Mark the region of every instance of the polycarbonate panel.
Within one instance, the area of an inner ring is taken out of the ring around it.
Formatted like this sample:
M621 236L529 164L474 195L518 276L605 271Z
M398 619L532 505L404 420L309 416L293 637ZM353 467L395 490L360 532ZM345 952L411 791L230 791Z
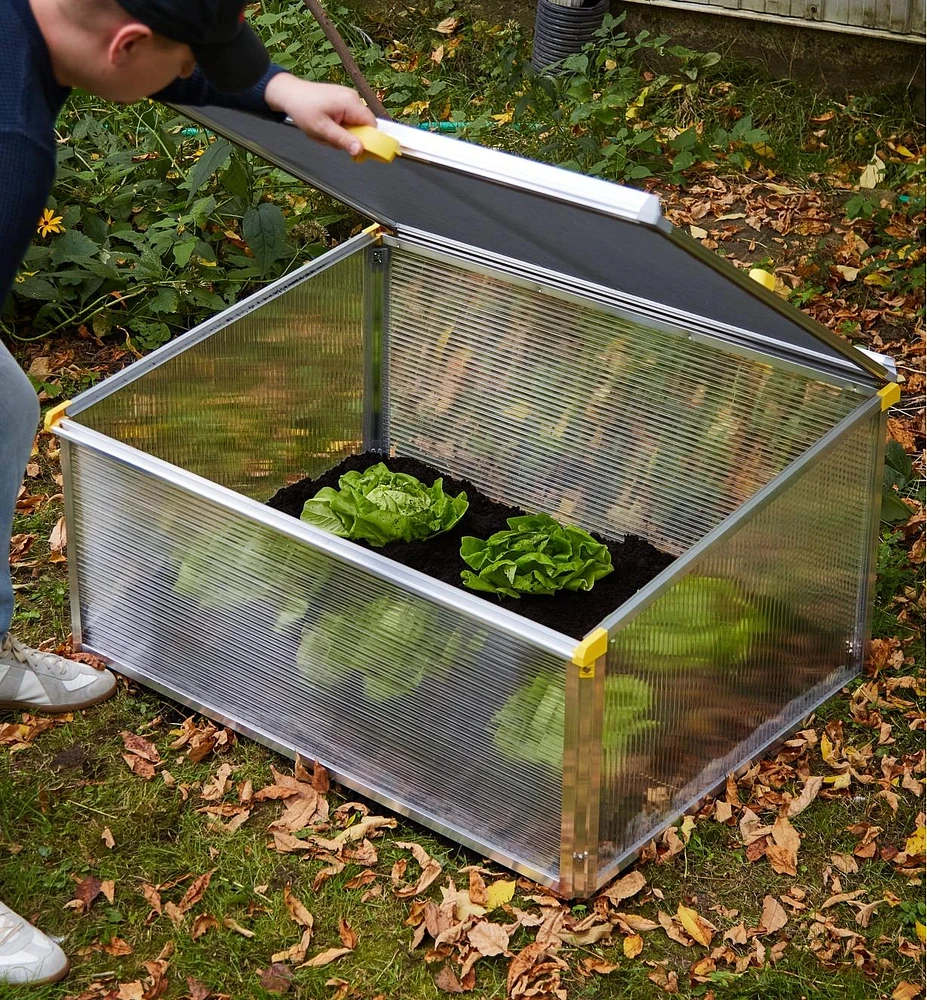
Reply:
M611 536L633 533L674 554L680 554L749 498L858 404L857 393L686 337L683 332L667 332L544 292L403 249L392 251L389 273L388 366L390 443L397 453L431 462L450 474L468 478L495 499L562 518Z
M866 593L881 432L879 413L844 432L833 447L799 473L786 488L688 568L688 572L635 618L611 631L606 682L623 689L633 684L638 700L637 728L618 754L609 748L618 742L606 732L603 736L600 871L629 853L804 716L858 671Z
M365 254L358 251L268 301L79 413L79 423L255 499L266 499L284 484L322 473L362 447L364 398Z
M70 556L76 562L83 643L155 686L276 746L323 761L344 781L452 836L551 882L558 879L563 768L512 757L512 700L539 678L563 678L564 662L528 643L426 600L200 497L85 447L70 443L73 516L69 529ZM507 705L508 726L499 715Z

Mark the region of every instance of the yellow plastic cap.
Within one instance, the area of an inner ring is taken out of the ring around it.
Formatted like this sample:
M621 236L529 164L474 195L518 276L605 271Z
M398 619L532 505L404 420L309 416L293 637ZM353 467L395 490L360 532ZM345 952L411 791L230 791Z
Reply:
M597 628L589 633L577 646L572 657L572 662L580 668L580 676L590 677L594 675L596 661L607 653L608 645L608 632L602 628Z
M749 271L749 277L771 291L775 291L776 280L774 275L760 268L754 268Z
M884 411L897 404L901 398L900 384L892 382L884 386L877 392L882 401L881 408Z
M66 415L66 409L70 404L71 400L67 400L52 407L46 411L44 418L44 431L48 433L53 433L56 426Z
M373 159L382 162L391 162L399 152L399 144L397 140L373 127L369 126L351 126L346 130L362 141L363 150L351 158L356 162L363 162L369 159Z

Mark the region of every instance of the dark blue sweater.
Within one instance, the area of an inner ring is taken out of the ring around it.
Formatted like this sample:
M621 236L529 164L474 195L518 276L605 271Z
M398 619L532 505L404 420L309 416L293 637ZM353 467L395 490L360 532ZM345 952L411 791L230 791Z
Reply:
M55 121L70 91L56 82L47 48L27 0L0 0L0 303L6 298L24 254L34 234L55 176L56 162ZM152 96L160 100L189 105L215 104L268 113L263 97L266 84L282 68L272 65L264 77L251 91L236 95L223 95L214 90L198 70L188 80L177 80L166 89Z

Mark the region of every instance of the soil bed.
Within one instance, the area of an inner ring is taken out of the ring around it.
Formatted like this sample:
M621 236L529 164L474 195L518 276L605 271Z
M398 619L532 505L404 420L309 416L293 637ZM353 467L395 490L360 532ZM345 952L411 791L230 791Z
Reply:
M508 527L506 519L527 512L489 499L470 482L446 476L433 467L414 459L401 457L387 458L377 453L366 453L349 457L321 477L301 481L278 491L267 503L280 511L299 518L306 501L324 487L338 488L338 478L348 471L362 471L383 460L391 471L413 475L428 486L441 476L445 492L455 496L462 491L466 492L470 507L459 523L450 531L429 540L409 543L395 542L375 550L396 561L574 638L581 638L673 561L673 557L636 536L627 536L622 543L599 535L593 536L609 548L615 571L597 582L589 592L561 592L553 596L527 596L519 599L482 594L463 587L460 575L465 566L459 555L461 536L472 535L483 538ZM363 541L355 543L370 547Z

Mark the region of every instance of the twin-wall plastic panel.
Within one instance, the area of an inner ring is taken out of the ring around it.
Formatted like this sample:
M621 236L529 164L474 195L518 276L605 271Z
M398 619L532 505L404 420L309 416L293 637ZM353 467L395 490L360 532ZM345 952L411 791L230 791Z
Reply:
M361 447L364 421L365 296L365 252L355 252L233 321L79 413L81 424L255 499L266 499L284 484L321 473Z
M456 611L443 608L188 491L85 446L70 444L71 546L76 553L83 646L106 655L135 676L282 749L323 761L346 783L546 882L556 882L561 854L561 770L512 760L495 716L517 692L540 675L562 681L565 664L554 656Z
M687 573L634 618L611 629L606 682L624 692L633 684L635 697L651 709L634 717L634 737L622 741L610 736L607 710L601 768L599 863L605 873L695 800L710 792L733 769L758 754L857 672L862 644L860 608L865 603L872 535L871 528L881 433L879 413L843 433L836 443L740 526L687 567Z
M613 537L633 533L676 555L680 554L736 509L861 402L858 393L688 338L683 330L667 331L578 302L406 250L393 250L390 262L388 328L389 442L397 453L421 458L454 475L467 477L491 496L514 505L551 514Z

